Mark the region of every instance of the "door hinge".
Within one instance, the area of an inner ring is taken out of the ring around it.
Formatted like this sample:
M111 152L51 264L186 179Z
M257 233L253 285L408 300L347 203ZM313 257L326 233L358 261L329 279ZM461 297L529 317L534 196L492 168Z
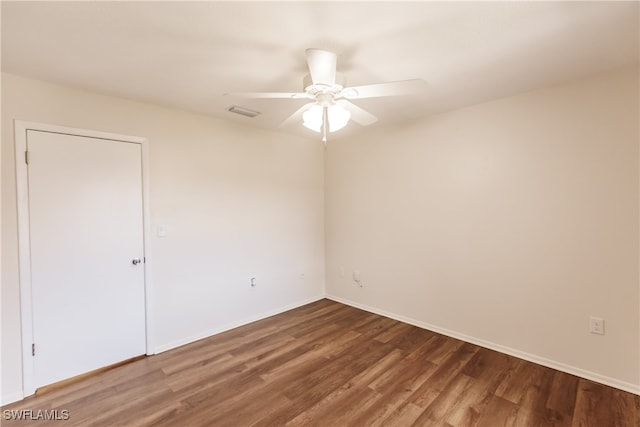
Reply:
M25 152L25 162L28 166L29 162L29 157L28 153L30 152L26 151Z
M35 356L35 345L36 344L32 343L32 356Z

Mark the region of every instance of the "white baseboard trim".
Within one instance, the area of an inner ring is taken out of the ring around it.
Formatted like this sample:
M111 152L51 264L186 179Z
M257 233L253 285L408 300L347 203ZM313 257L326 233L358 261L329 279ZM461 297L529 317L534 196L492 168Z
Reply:
M1 396L0 399L0 406L8 405L8 404L22 400L24 396L22 392L15 392L10 394Z
M322 294L317 296L290 304L255 315L209 330L178 340L165 344L156 347L154 354L160 353L212 336L241 326L279 314L304 305L318 301L325 298L325 294Z
M506 354L570 374L638 395L640 395L640 385L630 383L572 366L556 361L484 340L433 325L414 319L362 304L346 299L332 295L327 294L325 298L350 306L419 327L470 343Z

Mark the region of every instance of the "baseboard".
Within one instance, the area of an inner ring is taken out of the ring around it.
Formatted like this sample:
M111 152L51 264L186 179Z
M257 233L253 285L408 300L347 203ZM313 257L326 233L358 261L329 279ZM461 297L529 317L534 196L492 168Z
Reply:
M215 328L190 336L184 339L178 340L156 347L154 354L160 353L218 334L244 325L276 315L325 298L325 294L322 294L317 296L290 304L252 316Z
M1 396L0 399L0 406L8 405L8 404L22 400L24 396L22 392L16 392L10 394Z
M556 361L491 342L436 326L414 319L362 304L346 299L332 295L326 294L325 298L350 306L409 324L476 345L503 353L563 372L570 374L638 395L640 395L640 385L630 383L575 367Z

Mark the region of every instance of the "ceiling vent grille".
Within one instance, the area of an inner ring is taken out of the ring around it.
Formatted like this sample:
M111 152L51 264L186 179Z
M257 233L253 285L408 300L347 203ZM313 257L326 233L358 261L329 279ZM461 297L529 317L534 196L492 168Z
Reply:
M233 105L228 110L228 111L248 117L253 118L259 115L261 113L244 107Z

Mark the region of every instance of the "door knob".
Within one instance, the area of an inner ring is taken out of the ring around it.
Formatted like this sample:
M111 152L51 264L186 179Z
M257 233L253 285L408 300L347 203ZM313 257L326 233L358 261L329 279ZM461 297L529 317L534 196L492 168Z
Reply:
M142 262L141 261L139 258L134 258L132 261L133 265L136 265Z

